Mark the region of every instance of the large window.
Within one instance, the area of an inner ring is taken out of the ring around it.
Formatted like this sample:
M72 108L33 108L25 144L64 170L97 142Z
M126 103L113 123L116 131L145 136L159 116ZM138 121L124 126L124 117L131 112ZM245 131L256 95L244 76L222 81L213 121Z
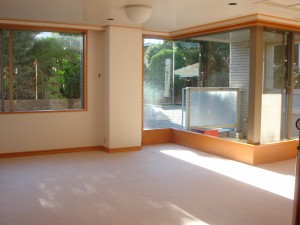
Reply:
M84 33L76 33L54 32L23 30L13 29L0 29L0 55L1 59L0 64L1 68L0 73L0 103L0 112L19 112L30 111L53 110L67 110L84 109L85 105L84 91Z
M144 95L144 129L167 128L183 129L218 136L241 139L250 143L262 143L277 142L283 140L297 138L298 132L295 127L295 121L300 117L300 34L289 31L277 30L272 28L256 29L251 28L206 35L171 41L167 40L157 40L145 39L144 44L145 48ZM257 64L257 68L250 68L250 59L253 59L252 67ZM255 35L262 38L250 40ZM255 90L255 96L248 94ZM255 56L263 56L261 60ZM262 65L262 71L258 70ZM256 81L263 86L257 85Z
M248 29L172 41L147 39L144 40L145 57L144 86L144 129L167 128L175 128L192 130L196 127L218 129L220 136L222 131L231 131L235 138L237 133L246 136L247 132L248 110L249 70L250 48L250 31ZM230 122L224 115L231 116ZM224 106L219 104L224 102Z

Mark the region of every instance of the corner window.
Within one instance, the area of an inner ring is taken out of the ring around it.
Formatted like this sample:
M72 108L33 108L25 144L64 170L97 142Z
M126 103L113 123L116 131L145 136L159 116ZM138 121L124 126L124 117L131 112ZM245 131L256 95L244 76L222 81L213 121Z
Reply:
M1 29L0 32L0 95L0 112L23 112L57 110L79 110L85 108L85 96L84 57L84 33L73 33L23 30L13 29Z
M190 38L171 41L167 40L149 39L144 39L144 129L169 128L182 129L196 131L208 129L211 130L217 130L220 137L230 137L242 139L247 136L248 124L248 107L250 47L250 29L239 30Z

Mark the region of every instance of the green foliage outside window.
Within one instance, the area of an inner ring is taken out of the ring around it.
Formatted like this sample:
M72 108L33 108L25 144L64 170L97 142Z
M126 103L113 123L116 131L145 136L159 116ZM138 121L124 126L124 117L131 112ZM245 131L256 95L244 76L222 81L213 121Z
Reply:
M160 43L153 44L145 48L144 93L145 103L157 104L170 103L181 104L182 94L182 88L189 87L229 87L229 43L224 43L192 40L191 38L187 40L175 41L169 41L165 40ZM170 82L171 87L170 90L170 97L165 97L164 94L165 85L166 61L168 58L171 62L171 70L170 72L173 76ZM176 75L176 70L194 65L198 66L198 75L188 77Z
M13 111L49 110L62 109L81 109L84 107L83 98L83 64L84 59L83 55L84 35L79 33L45 32L18 30L12 30L2 29L0 33L3 40L0 53L4 63L1 66L1 71L0 75L1 79L1 111L8 111L7 104L11 104L12 100L14 101ZM11 32L12 40L12 55L13 59L10 63L9 47L10 37L9 32ZM65 104L61 105L53 100L65 100L60 102ZM11 62L13 69L12 73L9 72ZM74 99L79 103L74 105ZM48 103L52 99L52 105ZM22 102L22 108L18 107ZM34 102L29 100L36 100Z

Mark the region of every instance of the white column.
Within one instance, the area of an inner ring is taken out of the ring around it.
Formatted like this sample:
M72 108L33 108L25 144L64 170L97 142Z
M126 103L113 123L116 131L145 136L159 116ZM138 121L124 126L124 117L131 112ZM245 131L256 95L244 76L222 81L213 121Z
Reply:
M142 122L142 50L143 46L142 39L142 33L141 29L118 27L111 26L107 28L105 36L105 49L104 54L105 62L103 80L103 123L104 121L103 131L104 137L103 144L106 148L111 149L136 147L141 146Z

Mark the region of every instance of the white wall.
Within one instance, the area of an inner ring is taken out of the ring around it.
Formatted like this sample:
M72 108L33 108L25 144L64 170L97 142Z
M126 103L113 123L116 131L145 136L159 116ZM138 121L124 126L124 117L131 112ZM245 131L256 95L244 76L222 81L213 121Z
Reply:
M281 140L281 131L282 111L281 113L282 107L282 95L280 94L263 94L262 99L262 107L261 112L262 110L261 123L261 144L267 143L270 142L277 142Z
M105 33L105 59L104 80L103 107L104 135L105 141L104 146L111 149L116 148L121 148L141 146L142 120L142 33L141 29L114 27L108 27Z
M65 112L43 113L9 114L0 114L0 153L18 152L40 150L57 149L77 147L99 146L103 144L102 141L103 140L101 126L101 96L102 82L98 75L102 67L102 53L103 33L94 31L88 32L88 111L82 112Z

